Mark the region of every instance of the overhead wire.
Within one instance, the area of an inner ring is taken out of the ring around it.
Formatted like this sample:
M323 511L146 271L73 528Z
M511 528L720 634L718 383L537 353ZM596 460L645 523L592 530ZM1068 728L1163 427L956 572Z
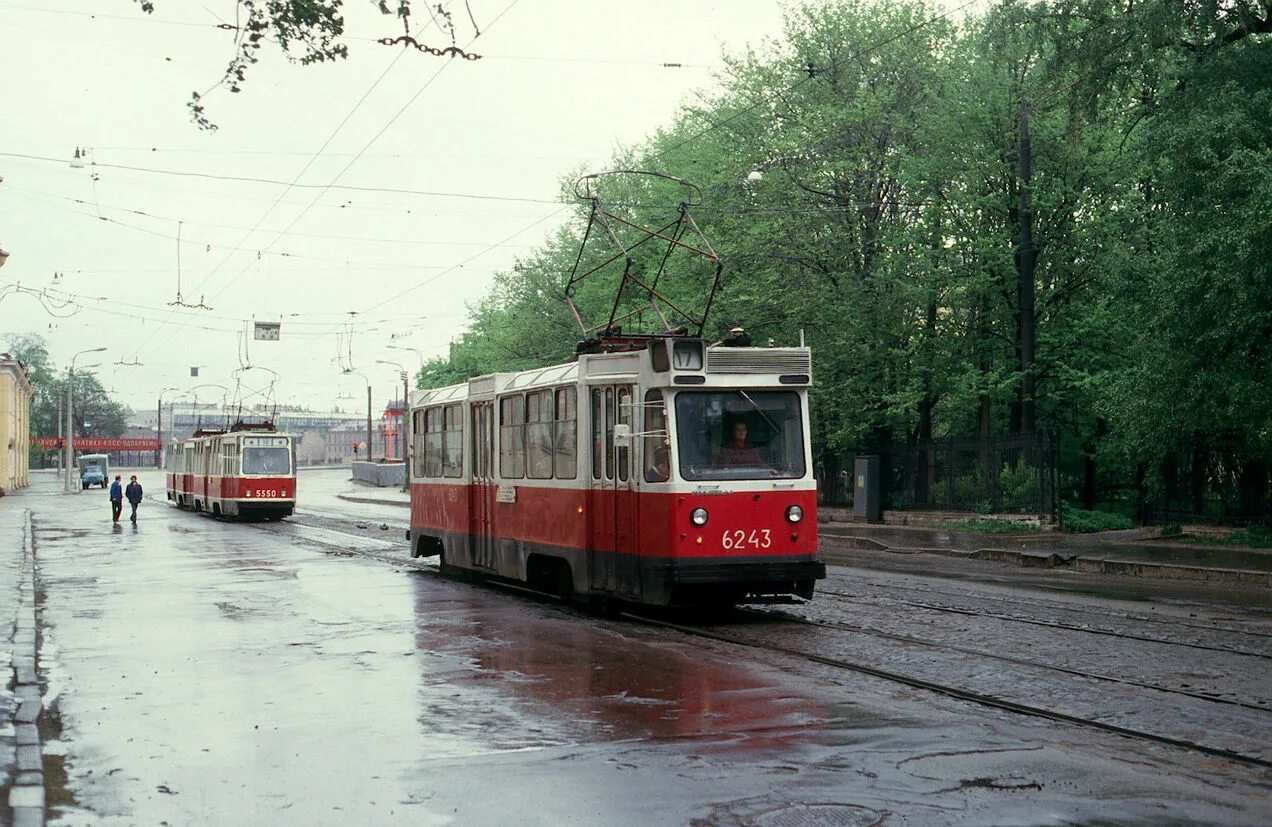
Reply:
M257 220L252 229L246 232L232 251L223 258L213 271L203 278L192 293L202 289L224 266L230 259L258 229L260 225L274 210L286 194L298 184L303 176L331 144L388 74L395 67L405 54L404 50L396 55L358 100L300 171ZM146 339L139 348L149 344L155 338L151 336ZM224 292L224 288L213 296Z

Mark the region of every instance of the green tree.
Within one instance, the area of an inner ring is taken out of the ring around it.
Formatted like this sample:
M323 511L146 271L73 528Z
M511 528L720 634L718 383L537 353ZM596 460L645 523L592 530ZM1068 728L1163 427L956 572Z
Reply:
M36 334L8 334L6 339L10 353L29 367L35 387L35 394L32 401L31 424L32 436L55 436L64 431L65 423L59 423L59 411L64 411L67 385L66 375L57 370L49 355L44 339ZM112 399L93 374L80 371L74 375L72 416L76 436L118 437L123 435L127 427L125 409L121 404Z
M235 51L218 85L234 93L240 92L251 66L258 62L262 48L273 45L290 61L304 65L348 58L348 47L343 40L345 23L342 13L343 0L236 0ZM208 119L203 101L205 93L194 91L188 105L192 119L201 129L216 130L216 125ZM374 0L381 13L407 20L411 12L411 0ZM135 0L143 12L151 15L161 2L157 0Z

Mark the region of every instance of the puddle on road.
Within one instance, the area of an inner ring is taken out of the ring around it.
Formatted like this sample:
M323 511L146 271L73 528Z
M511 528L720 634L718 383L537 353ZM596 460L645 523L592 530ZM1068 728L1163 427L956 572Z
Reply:
M717 736L748 741L751 749L759 738L776 744L787 738L808 738L809 727L833 720L823 703L793 692L781 679L768 676L758 668L703 654L693 646L641 640L639 628L628 629L587 618L563 614L529 603L514 603L471 586L471 598L439 600L439 581L426 576L416 576L416 646L428 662L446 661L449 666L424 677L420 694L429 700L433 717L462 719L469 709L487 707L487 700L476 701L472 693L497 693L515 705L517 714L562 720L604 739L672 739Z

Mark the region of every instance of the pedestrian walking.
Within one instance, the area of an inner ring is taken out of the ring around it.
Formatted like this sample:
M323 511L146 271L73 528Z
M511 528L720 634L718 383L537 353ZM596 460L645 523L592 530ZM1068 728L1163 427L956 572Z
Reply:
M143 493L142 487L137 481L136 475L131 475L129 484L125 490L125 495L131 506L131 514L130 519L133 523L137 523L137 508L142 499Z
M112 514L112 521L118 524L122 511L122 504L124 496L123 489L121 482L121 476L117 475L110 487L109 492Z

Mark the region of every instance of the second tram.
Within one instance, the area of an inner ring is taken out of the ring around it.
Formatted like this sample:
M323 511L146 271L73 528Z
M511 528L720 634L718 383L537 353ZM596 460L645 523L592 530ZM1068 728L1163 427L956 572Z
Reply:
M181 507L225 517L277 519L293 514L296 500L296 482L294 440L291 435L277 432L271 424L238 423L227 430L201 429L188 439L175 443L169 447L166 468L167 498Z

